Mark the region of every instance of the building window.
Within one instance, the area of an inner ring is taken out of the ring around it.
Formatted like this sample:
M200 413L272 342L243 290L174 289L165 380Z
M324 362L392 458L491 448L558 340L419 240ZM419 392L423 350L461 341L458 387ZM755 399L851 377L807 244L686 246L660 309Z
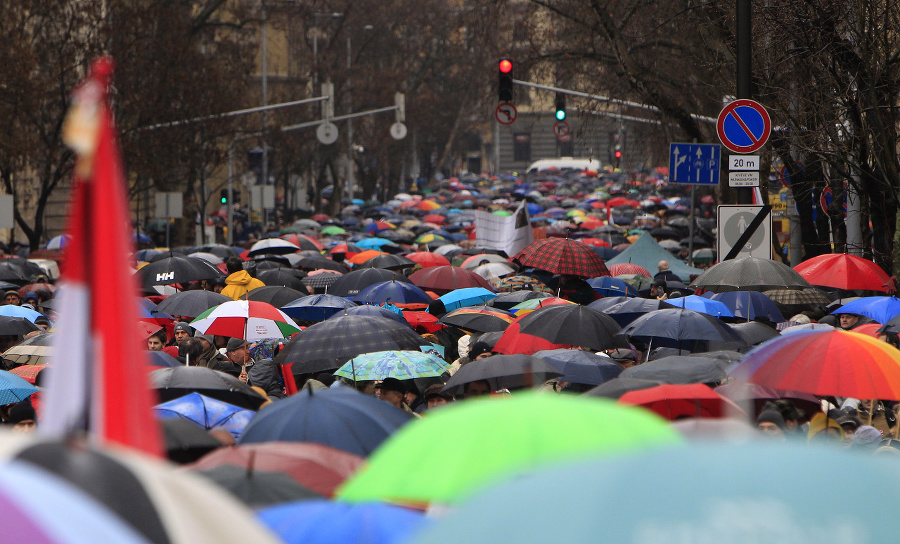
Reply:
M531 162L531 133L516 133L514 136L514 161L519 162Z
M559 157L574 157L574 140L571 134L567 134L567 135L557 138L557 153Z

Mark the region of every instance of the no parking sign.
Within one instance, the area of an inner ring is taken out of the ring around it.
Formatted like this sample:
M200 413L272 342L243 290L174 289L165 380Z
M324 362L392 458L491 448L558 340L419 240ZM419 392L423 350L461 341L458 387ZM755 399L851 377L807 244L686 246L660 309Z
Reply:
M720 141L728 149L736 153L751 153L761 148L767 141L771 133L771 120L765 108L756 101L745 99L740 99L727 104L720 113L717 120L717 130Z

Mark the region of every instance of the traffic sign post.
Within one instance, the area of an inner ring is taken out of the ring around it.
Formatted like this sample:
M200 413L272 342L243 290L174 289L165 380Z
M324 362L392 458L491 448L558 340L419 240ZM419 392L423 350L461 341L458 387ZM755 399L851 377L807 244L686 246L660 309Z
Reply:
M719 144L705 144L671 143L670 148L669 181L675 183L702 185L718 185L719 181L720 159L721 150Z
M717 119L717 131L720 141L725 147L733 152L743 154L752 153L765 145L771 133L771 119L763 106L754 100L743 99L733 101L724 107Z
M517 109L513 104L507 103L500 103L495 110L495 119L501 124L506 125L510 125L514 123L517 117Z
M718 209L717 226L717 253L722 261L732 258L737 259L751 257L771 259L772 241L772 228L771 205L761 206L720 205Z

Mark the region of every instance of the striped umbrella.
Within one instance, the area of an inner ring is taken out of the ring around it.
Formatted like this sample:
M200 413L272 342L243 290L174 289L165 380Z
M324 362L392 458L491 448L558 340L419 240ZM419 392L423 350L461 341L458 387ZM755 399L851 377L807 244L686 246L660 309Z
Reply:
M224 303L214 307L199 315L190 325L201 333L240 338L251 341L269 338L286 338L300 330L297 324L283 312L271 305L263 302L243 300L237 300Z

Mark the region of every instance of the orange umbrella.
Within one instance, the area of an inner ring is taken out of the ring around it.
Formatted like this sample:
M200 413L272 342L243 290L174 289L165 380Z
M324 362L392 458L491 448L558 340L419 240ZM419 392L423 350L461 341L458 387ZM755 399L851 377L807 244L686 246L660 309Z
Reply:
M386 255L387 253L376 250L366 250L351 257L346 261L355 265L360 265L364 263L368 260L372 258L376 257L380 255Z

